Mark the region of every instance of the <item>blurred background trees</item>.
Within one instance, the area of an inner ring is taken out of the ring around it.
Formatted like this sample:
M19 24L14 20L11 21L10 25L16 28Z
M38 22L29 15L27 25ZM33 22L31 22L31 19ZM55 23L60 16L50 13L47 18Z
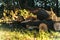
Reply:
M39 8L43 8L47 10L50 10L50 8L54 8L53 9L57 16L60 16L60 0L0 0L0 15L2 16L3 11L4 9L11 10L15 10L16 8L21 9L30 9ZM0 16L0 18L1 18L1 17Z
M50 10L50 8L54 8L53 9L57 16L58 15L59 17L59 8L58 10L59 6L58 3L59 5L59 0L35 0L34 3L35 1L35 6L37 6L41 8L43 8L47 10Z

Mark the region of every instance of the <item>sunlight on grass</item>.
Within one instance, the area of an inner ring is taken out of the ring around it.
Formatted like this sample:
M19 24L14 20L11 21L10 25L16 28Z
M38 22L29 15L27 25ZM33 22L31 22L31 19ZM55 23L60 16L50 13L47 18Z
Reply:
M56 37L59 37L60 34L58 32L54 33L56 32L52 32L50 33L41 31L40 33L36 34L36 36L32 31L32 33L28 31L26 33L22 32L12 31L14 32L8 31L2 31L1 29L0 34L0 40L55 40L55 39L59 40L60 39ZM33 36L35 35L36 37Z

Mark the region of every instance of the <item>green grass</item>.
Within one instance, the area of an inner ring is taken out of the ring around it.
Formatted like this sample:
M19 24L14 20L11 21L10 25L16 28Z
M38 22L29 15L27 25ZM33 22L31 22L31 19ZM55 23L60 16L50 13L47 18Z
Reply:
M56 32L57 33L53 32L50 34L51 33L46 33L42 31L38 34L34 34L34 30L32 33L28 31L25 33L22 31L23 32L12 31L14 32L8 31L2 31L1 29L0 34L0 40L36 40L34 39L39 40L55 40L55 39L59 40L59 38L56 38L60 36L58 34L60 33ZM37 37L34 37L35 36Z
M18 31L17 30L13 31L10 30L4 27L5 28L1 28L6 25L1 25L0 23L0 28L1 26L0 31L0 40L60 40L60 33L59 32L55 32L51 31L51 33L47 32L41 31L38 33L35 31L22 30ZM25 32L24 33L24 31L25 31Z

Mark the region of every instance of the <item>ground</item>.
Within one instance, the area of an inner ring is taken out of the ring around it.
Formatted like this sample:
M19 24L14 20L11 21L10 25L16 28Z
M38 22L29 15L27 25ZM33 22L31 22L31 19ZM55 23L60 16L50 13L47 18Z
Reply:
M35 31L31 31L25 30L25 33L24 30L20 30L18 31L17 29L13 31L12 31L9 29L8 29L6 25L4 25L0 24L0 40L59 40L60 38L60 32L55 32L51 31L51 33L47 32L41 31L38 33Z

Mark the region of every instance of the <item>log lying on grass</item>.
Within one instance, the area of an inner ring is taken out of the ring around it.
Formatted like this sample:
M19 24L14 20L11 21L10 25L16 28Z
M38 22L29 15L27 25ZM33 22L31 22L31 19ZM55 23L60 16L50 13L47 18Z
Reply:
M36 15L37 15L37 19L39 19L39 20L46 20L46 22L47 24L43 24L46 25L47 27L44 26L43 29L46 29L47 30L49 29L49 30L56 30L54 29L54 22L56 22L56 21L60 21L60 20L59 20L60 18L56 16L56 14L53 12L52 8L51 11L48 11L43 9L39 10L38 12L36 12ZM39 26L40 28L39 29L41 29L43 25L42 23L42 26L41 25ZM49 28L47 29L47 27ZM44 23L44 22L43 22ZM47 26L48 25L48 26Z
M16 26L16 28L19 28L20 26L25 27L26 25L29 25L29 26L35 26L31 28L34 28L35 27L35 28L39 28L39 30L44 30L44 31L48 31L48 29L53 29L54 30L53 28L55 27L53 27L54 21L60 21L60 20L59 20L60 18L58 17L55 14L51 8L51 11L47 11L43 9L39 9L39 10L37 10L36 15L37 15L37 19L32 17L28 17L28 19L27 20L24 20L24 18L20 16L16 19L16 21L14 21L12 24L13 26ZM35 21L35 20L39 20L39 21ZM18 25L16 26L16 25ZM35 12L35 11L34 12ZM45 21L44 21L45 20ZM18 27L17 27L18 26ZM38 27L39 26L39 27Z

